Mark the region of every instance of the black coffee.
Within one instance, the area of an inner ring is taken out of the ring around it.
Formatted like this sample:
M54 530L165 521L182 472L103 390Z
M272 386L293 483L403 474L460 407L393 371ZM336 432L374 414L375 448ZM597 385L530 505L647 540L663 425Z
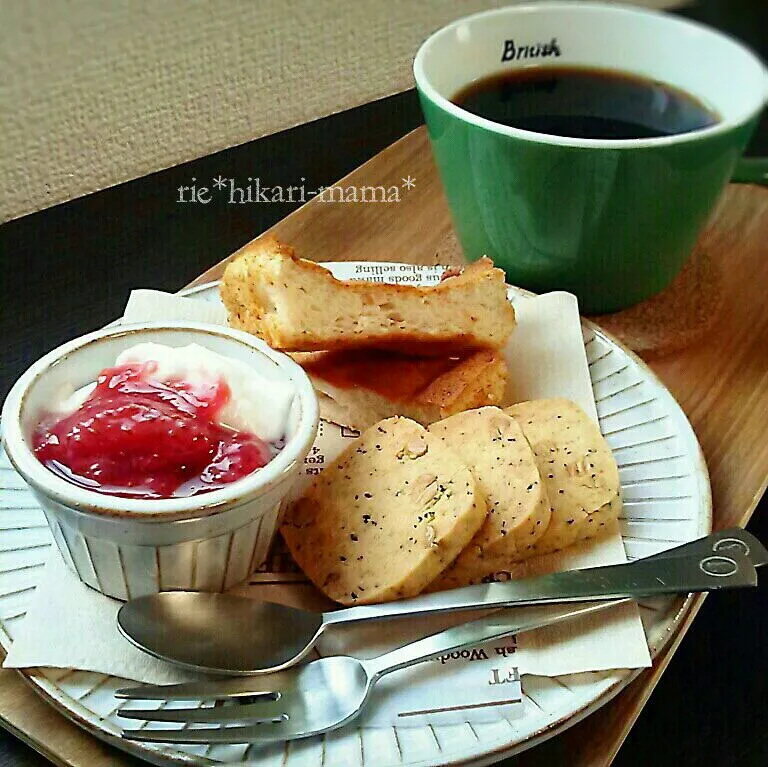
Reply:
M468 111L495 122L521 129L566 137L596 139L626 139L651 138L689 132L710 126L718 122L719 117L692 95L665 84L623 72L599 69L570 67L566 68L534 67L507 71L478 80L456 94L452 101Z

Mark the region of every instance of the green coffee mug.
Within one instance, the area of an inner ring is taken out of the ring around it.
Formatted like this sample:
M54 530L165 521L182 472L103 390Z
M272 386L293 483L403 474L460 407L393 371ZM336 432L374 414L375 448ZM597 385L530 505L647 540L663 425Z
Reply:
M701 25L661 13L614 5L569 2L520 5L473 15L439 30L424 42L414 60L415 79L435 157L460 242L468 260L487 255L506 271L508 282L539 292L562 288L576 294L585 313L609 312L630 306L664 289L679 272L737 163L768 99L768 71L757 57L734 40ZM477 79L509 69L533 66L587 66L630 72L672 85L697 97L722 118L713 126L692 132L647 139L575 139L512 128L475 115L450 102L457 92Z

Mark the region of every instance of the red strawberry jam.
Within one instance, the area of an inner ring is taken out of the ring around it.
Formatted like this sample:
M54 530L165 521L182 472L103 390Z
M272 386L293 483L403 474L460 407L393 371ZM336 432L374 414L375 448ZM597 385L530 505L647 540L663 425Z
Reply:
M66 479L87 489L124 497L151 499L185 497L214 490L242 478L267 464L273 455L270 447L256 435L224 426L216 420L231 396L229 385L222 379L195 385L181 380L157 380L151 377L157 366L153 363L135 363L103 370L99 376L94 390L78 410L60 419L47 418L37 428L33 436L34 452L44 465Z

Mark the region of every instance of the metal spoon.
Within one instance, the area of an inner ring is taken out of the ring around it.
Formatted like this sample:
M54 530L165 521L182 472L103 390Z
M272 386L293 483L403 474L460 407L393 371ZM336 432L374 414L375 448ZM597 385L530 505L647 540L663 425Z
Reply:
M197 671L225 674L251 674L275 672L295 664L307 654L328 626L399 617L415 617L447 612L539 604L642 597L756 585L756 574L737 564L745 554L755 566L768 562L768 552L755 537L738 527L632 563L563 572L502 583L481 584L384 604L360 606L321 613L225 594L193 592L164 592L138 598L124 604L117 615L118 628L128 640L152 655Z

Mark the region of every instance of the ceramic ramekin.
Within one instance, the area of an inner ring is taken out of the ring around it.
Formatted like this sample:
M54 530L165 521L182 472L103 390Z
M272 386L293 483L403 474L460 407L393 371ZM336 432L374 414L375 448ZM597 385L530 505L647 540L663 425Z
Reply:
M281 503L303 467L303 461L313 443L318 425L317 399L307 376L296 363L248 333L206 324L147 322L106 328L68 342L39 359L18 380L7 397L2 412L2 438L8 457L39 501L64 560L84 583L110 596L124 600L159 591L179 589L221 592L245 580L265 559L279 522ZM87 490L65 481L41 464L30 448L30 436L43 407L66 386L77 388L94 380L101 370L112 365L120 352L140 342L154 342L176 347L194 343L247 364L267 379L292 387L295 393L289 414L285 446L265 467L221 489L193 497L161 500L124 499Z

